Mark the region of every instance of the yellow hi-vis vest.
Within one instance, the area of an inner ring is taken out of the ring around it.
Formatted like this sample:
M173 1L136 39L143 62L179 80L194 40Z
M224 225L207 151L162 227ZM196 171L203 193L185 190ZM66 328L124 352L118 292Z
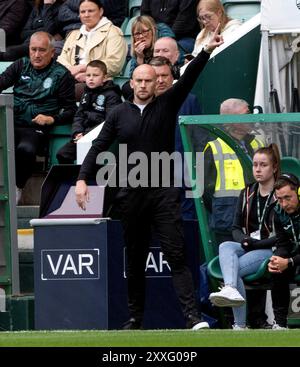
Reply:
M222 139L218 138L215 140L207 143L205 150L210 146L211 147L214 158L217 174L214 197L218 198L223 197L235 197L239 196L240 192L245 186L244 176L243 173L243 169L237 156L235 152L222 140ZM255 138L250 144L254 151L261 147L265 146L259 139Z

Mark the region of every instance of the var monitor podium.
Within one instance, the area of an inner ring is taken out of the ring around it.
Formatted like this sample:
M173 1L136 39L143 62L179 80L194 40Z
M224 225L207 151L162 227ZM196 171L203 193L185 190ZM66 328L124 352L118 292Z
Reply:
M34 228L34 255L35 303L35 328L40 330L59 329L120 329L129 316L127 305L126 250L123 239L121 222L105 216L111 207L113 195L109 187L99 188L93 185L89 185L92 195L92 201L97 203L96 207L93 202L86 212L79 212L74 201L74 187L78 171L78 166L54 166L47 177L43 186L40 213L42 217L31 221ZM145 268L146 276L146 306L143 325L145 329L185 328L185 322L173 286L170 270L154 234L154 238L151 244ZM197 221L186 221L184 227L188 261L193 275L196 294L199 287L199 239Z

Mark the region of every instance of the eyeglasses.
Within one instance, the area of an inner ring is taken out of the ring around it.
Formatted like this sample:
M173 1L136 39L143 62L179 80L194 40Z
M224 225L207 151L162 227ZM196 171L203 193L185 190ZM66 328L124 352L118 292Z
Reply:
M214 14L206 14L201 16L199 15L197 16L197 20L201 23L212 21L210 20L213 18Z
M135 32L133 33L133 37L137 38L141 36L146 37L151 30L152 29L146 29L148 30L144 30L140 32Z

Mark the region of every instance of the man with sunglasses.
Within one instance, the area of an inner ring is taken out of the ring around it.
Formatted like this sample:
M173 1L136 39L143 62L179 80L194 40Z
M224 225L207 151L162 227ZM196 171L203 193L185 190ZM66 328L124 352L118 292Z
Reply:
M278 330L287 328L287 320L290 297L289 283L294 280L295 274L299 274L300 266L300 227L299 180L294 174L286 173L280 176L274 185L275 191L278 201L278 205L276 209L275 220L275 228L277 240L275 253L271 258L267 269L272 273L272 299L275 322L272 328Z

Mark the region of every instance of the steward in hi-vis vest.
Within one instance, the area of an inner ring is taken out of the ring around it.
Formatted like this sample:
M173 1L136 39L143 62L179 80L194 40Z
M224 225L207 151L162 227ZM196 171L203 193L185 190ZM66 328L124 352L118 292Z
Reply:
M209 220L209 227L217 233L227 233L231 237L231 229L237 201L240 192L245 186L245 178L242 166L235 152L222 139L218 138L216 140L208 142L204 150L205 172L205 183L204 198L206 206L211 213ZM247 134L242 141L238 142L246 153L252 158L254 151L264 145L262 141L251 134Z

